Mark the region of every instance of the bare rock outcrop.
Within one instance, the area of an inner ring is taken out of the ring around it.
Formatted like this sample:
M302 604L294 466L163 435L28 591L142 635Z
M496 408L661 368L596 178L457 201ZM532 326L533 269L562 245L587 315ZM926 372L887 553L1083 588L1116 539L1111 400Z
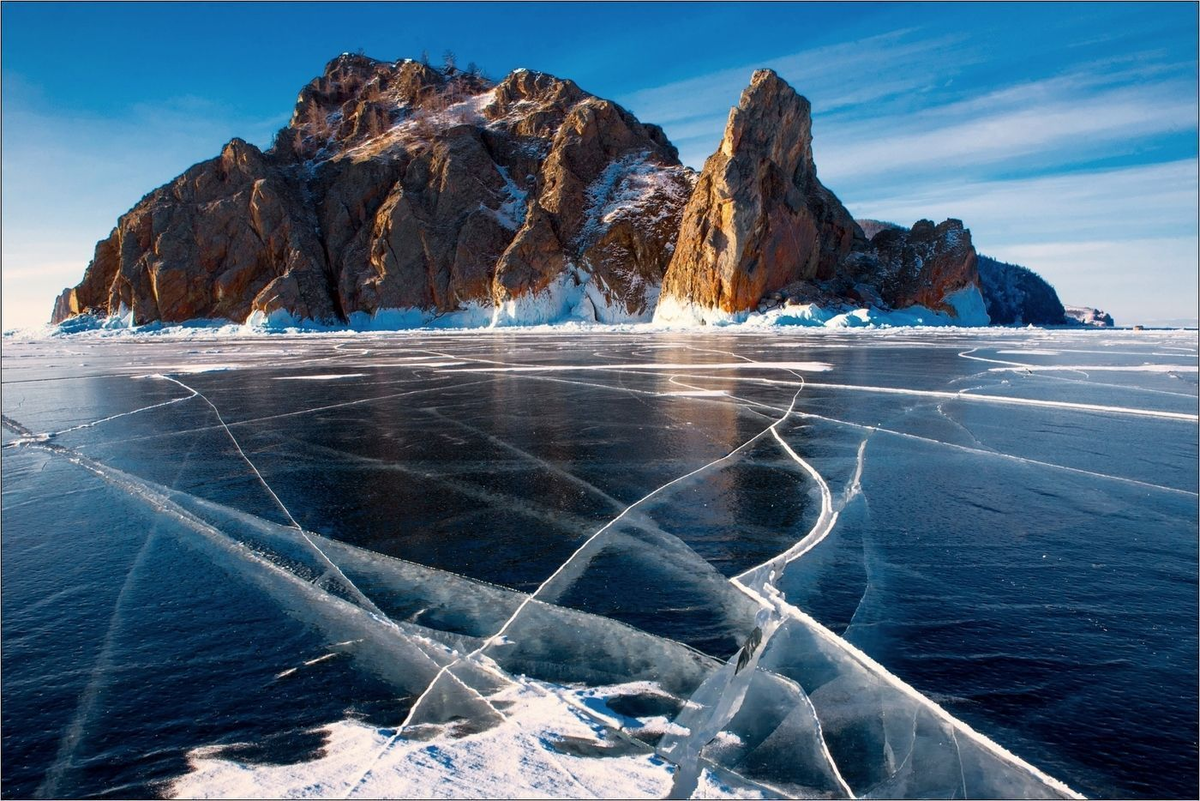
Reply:
M663 288L657 319L730 318L755 309L764 295L796 281L834 279L840 263L853 248L866 246L862 231L836 197L818 181L813 162L810 103L770 70L758 70L730 115L720 147L706 162L687 207Z
M590 95L568 80L520 69L496 84L479 75L405 60L392 63L344 54L301 90L291 119L266 153L236 139L217 158L197 165L148 196L122 217L110 237L100 243L80 285L64 291L55 303L53 322L81 313L107 315L131 310L137 323L219 317L241 322L254 313L287 321L360 322L388 309L417 311L426 319L463 311L530 309L549 316L578 312L604 319L649 319L693 178L659 127L643 124L614 103Z
M957 316L958 310L947 298L960 290L979 287L977 256L971 240L970 231L964 228L961 220L949 219L937 225L928 220L920 220L909 229L890 227L879 230L870 241L870 246L848 262L846 273L859 282L875 287L884 304L894 309L918 305Z
M131 316L136 324L205 318L365 326L442 322L463 325L550 322L568 317L609 322L656 320L676 323L729 321L787 304L898 309L920 305L968 324L986 323L985 299L997 322L1050 322L1061 307L1049 285L1015 267L986 261L982 282L970 233L959 220L919 221L910 229L870 219L858 223L819 180L813 163L811 105L772 71L758 70L730 115L722 141L699 175L683 165L661 129L561 78L520 68L496 83L477 73L404 60L392 63L344 53L300 91L291 119L266 152L235 138L219 154L145 196L99 244L79 286L64 290L54 304L52 323L80 314Z
M1111 315L1097 308L1082 306L1065 306L1064 323L1070 325L1079 325L1091 327L1113 327L1115 323Z
M785 299L801 303L874 306L896 309L919 305L974 325L987 321L977 294L979 279L970 234L957 219L937 224L922 220L909 229L873 220L866 221L871 239L831 192L818 181L812 155L811 117L809 103L770 70L759 70L731 113L720 148L708 159L685 211L676 249L666 275L656 319L668 322L735 320L753 310L773 307Z
M227 144L218 158L196 165L170 183L152 192L121 218L110 236L98 244L80 285L64 291L55 305L54 323L78 313L115 314L130 310L136 322L178 322L199 318L245 319L255 308L268 313L281 308L318 321L333 321L337 316L328 291L325 261L311 215L301 201L302 189L252 145L236 139Z

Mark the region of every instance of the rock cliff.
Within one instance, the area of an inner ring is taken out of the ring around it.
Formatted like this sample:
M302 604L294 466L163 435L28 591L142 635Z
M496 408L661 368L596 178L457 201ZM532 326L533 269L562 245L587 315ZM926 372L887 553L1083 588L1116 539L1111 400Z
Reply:
M763 296L796 281L833 279L843 258L855 247L866 245L862 231L837 198L818 181L813 161L810 104L771 70L758 70L732 110L719 148L706 162L686 208L673 255L664 282L656 319L669 321L733 319L756 308Z
M810 104L770 70L759 70L731 113L721 146L706 162L685 212L676 248L665 278L656 320L675 322L739 319L762 305L766 297L784 296L794 302L840 302L900 308L918 305L962 319L964 324L987 324L978 295L979 278L970 234L957 219L937 225L923 219L909 229L869 220L870 238L831 192L818 181L813 163Z
M1092 327L1113 327L1115 323L1111 315L1099 309L1083 306L1066 306L1065 311L1065 323L1069 325L1080 325Z
M893 309L918 305L958 317L962 311L958 299L964 291L978 294L979 280L977 257L970 234L960 220L950 219L936 225L930 220L920 220L909 229L890 227L877 231L868 246L847 258L843 272L846 276L875 289L884 303Z
M819 182L813 159L810 103L770 70L758 70L729 116L722 141L699 175L682 165L662 130L561 78L521 69L494 83L479 74L403 60L392 63L344 53L300 91L291 119L266 152L238 139L138 202L97 247L81 283L57 297L52 322L80 314L123 317L137 324L210 318L288 325L304 321L359 327L544 323L568 318L613 322L655 320L674 323L731 321L782 303L893 309L922 306L960 324L986 324L985 300L995 322L1057 322L1063 313L1052 288L1026 270L977 257L969 232L959 220L919 221L909 229L873 220L855 221L834 194Z
M135 322L258 318L368 324L377 316L399 311L423 321L460 313L491 321L539 322L573 312L605 321L650 318L693 178L659 127L643 124L615 103L592 96L568 80L519 69L495 85L480 76L405 60L393 63L343 54L300 92L291 121L265 153L239 139L229 143L218 158L202 163L142 199L99 245L80 285L64 291L55 304L54 323L76 313L132 313Z

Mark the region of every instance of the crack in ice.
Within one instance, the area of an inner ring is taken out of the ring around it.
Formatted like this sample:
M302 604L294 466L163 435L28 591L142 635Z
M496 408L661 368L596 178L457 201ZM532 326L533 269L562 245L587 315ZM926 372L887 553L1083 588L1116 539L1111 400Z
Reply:
M255 474L263 486L283 512L292 527L296 529L323 563L340 578L344 585L367 610L380 617L386 617L382 611L360 591L356 585L348 579L341 570L307 534L265 479L258 469L245 453L237 439L224 420L218 408L202 393L174 378L164 375L163 378L195 393L212 409L221 425L243 460Z

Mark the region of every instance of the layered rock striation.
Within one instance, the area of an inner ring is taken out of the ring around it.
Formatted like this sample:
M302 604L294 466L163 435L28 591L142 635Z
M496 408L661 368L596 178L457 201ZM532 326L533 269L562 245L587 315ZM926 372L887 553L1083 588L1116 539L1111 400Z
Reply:
M553 76L518 69L497 84L455 69L439 70L410 60L390 63L344 54L300 92L291 121L265 153L238 139L228 144L218 158L202 163L142 199L99 245L80 285L64 291L55 304L54 322L78 313L133 314L134 322L177 322L197 318L307 320L335 324L401 311L423 321L464 312L493 321L541 322L573 311L602 320L649 319L693 178L659 127L642 124L624 109Z

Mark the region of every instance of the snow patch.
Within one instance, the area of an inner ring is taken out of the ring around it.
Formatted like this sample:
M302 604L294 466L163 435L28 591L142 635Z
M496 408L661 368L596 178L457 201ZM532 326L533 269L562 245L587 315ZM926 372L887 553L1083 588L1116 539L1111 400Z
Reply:
M274 380L300 380L319 381L338 380L342 379L364 377L366 373L347 373L343 374L326 374L276 377Z
M885 311L874 307L837 311L810 304L777 307L764 312L748 312L730 313L716 308L704 307L669 296L661 298L653 319L656 324L664 326L743 325L748 328L770 328L796 326L840 329L866 327L882 328L893 327L953 326L966 327L986 326L990 322L977 286L970 285L946 296L945 302L955 310L955 314L935 311L918 305L902 309Z
M497 164L496 168L505 185L504 190L505 199L498 209L486 209L498 223L509 230L517 230L524 222L527 209L527 192L520 189L505 167Z
M583 244L602 237L614 222L623 218L633 218L640 227L653 226L670 219L673 208L682 208L687 200L687 191L679 184L678 177L686 168L668 167L651 160L651 152L643 151L611 162L586 191L587 202L586 221L578 239Z
M167 792L172 797L344 797L349 796L406 798L665 797L672 785L674 766L651 753L615 749L601 758L580 756L555 746L566 739L602 750L618 744L610 733L600 729L580 710L576 690L527 679L503 689L491 699L504 707L507 721L485 731L456 736L452 726L440 728L433 738L413 739L354 720L341 720L318 729L328 738L319 757L310 761L287 765L256 764L223 758L220 746L193 749L188 755L189 773L174 781ZM364 768L374 765L364 777Z

